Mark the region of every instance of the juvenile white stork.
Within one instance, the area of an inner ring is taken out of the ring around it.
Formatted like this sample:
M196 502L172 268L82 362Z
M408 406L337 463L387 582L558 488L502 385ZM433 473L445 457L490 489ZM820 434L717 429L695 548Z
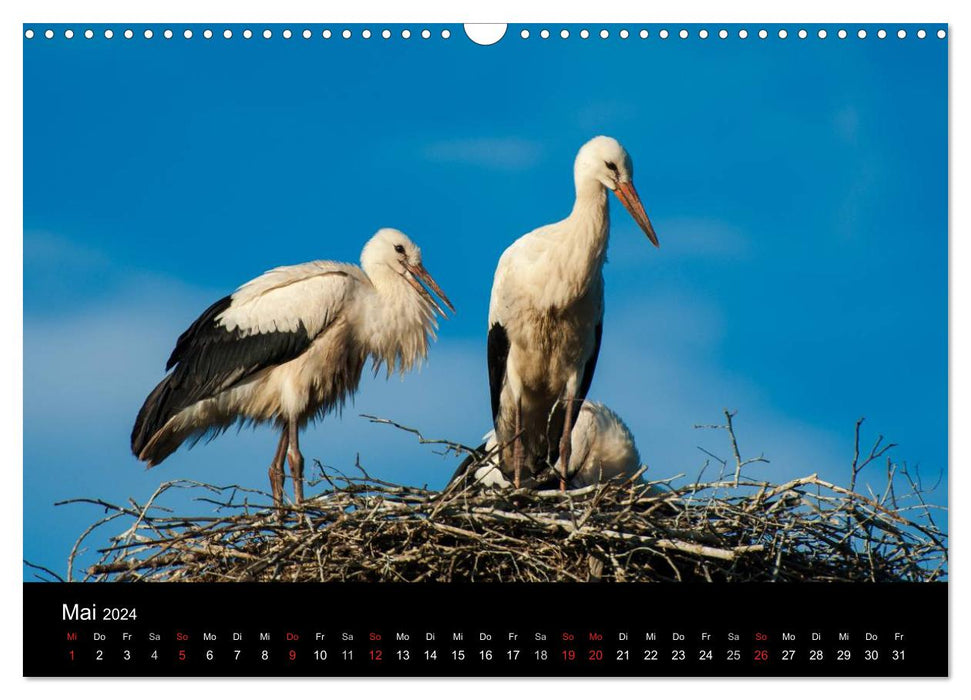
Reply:
M210 306L179 338L165 368L170 372L148 396L136 419L131 438L132 452L150 467L160 463L189 438L194 443L207 434L216 435L234 423L275 422L282 434L268 472L275 506L282 505L285 459L289 460L296 504L303 500L303 457L299 447L299 432L306 423L339 407L357 388L365 361L370 357L376 373L385 364L389 376L396 370L403 373L424 359L437 327L436 313L446 316L423 282L454 312L451 303L424 267L420 249L400 231L382 228L366 243L361 255L361 266L328 261L317 261L272 269Z
M613 137L598 136L581 146L573 167L577 199L568 218L525 234L506 249L498 263L491 295L487 349L493 420L499 443L506 446L500 462L519 488L524 469L529 477L559 460L564 467L570 463L570 434L581 404L591 385L600 345L604 309L603 274L609 231L608 190L613 191L655 247L659 243L633 184L633 166L625 149ZM566 488L566 474L561 474L561 490Z
M632 434L621 418L604 404L588 401L583 401L571 434L571 453L565 471L570 488L577 488L621 478L631 478L640 468L640 457ZM452 481L462 478L467 482L489 487L507 488L512 486L500 469L498 459L494 456L489 462L478 466L472 474L466 472L474 461L471 457L463 462L453 476ZM557 474L564 472L562 465L558 463L552 473L539 474L531 485L542 489L552 481L559 481ZM485 436L485 443L482 448L487 453L493 453L498 445L494 429Z

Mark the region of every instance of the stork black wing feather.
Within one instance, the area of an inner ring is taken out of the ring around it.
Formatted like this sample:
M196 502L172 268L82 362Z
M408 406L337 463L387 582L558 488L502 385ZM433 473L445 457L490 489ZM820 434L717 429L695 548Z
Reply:
M500 323L496 322L489 330L487 342L487 354L493 422L495 426L499 411L501 394L506 372L506 365L510 347L508 336L505 329Z
M232 296L228 295L217 301L207 309L180 335L172 352L166 364L166 371L170 370L188 354L193 347L198 347L206 343L209 338L214 339L218 337L214 332L216 325L215 319L230 307L232 300Z
M238 328L230 331L215 319L231 305L232 297L224 297L208 308L179 338L167 364L170 373L147 398L138 415L132 434L132 449L137 456L154 434L176 413L198 401L214 396L262 369L284 363L297 357L307 349L313 340L302 321L294 331L257 332L248 334Z
M596 367L601 346L603 325L602 320L597 324L595 331L595 340L593 350L584 367L583 375L581 381L578 391L573 424L575 426L575 417L588 393L592 382Z
M312 339L302 322L294 331L279 331L255 333L245 335L238 329L230 331L213 320L200 328L195 337L188 340L173 371L173 388L179 396L177 411L199 400L213 396L261 369L284 363L297 357L310 346Z
M602 320L597 324L595 331L595 340L592 352L585 365L576 399L572 407L571 425L575 426L580 411L591 386L597 363L601 346L603 325Z
M482 459L486 452L486 447L487 443L484 442L476 448L474 452L466 456L457 468L447 484L451 484L460 478L464 480L464 485L468 486L473 484L474 471L471 467L479 463Z

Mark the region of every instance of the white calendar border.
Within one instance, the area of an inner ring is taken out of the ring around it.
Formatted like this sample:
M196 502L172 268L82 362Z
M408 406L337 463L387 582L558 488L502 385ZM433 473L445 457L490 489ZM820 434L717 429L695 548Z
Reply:
M135 3L121 0L10 0L2 6L0 92L3 96L2 177L0 184L0 215L3 219L0 294L5 341L0 347L0 420L9 488L3 492L3 513L21 516L6 523L1 535L3 572L0 602L22 623L21 579L22 519L22 439L22 23L26 21L168 21L283 22L287 21L376 22L545 21L599 23L638 20L649 22L885 22L950 22L952 124L971 123L967 97L956 78L971 74L961 32L969 33L968 12L960 2L941 0L893 0L851 4L843 0L824 0L787 4L765 0L739 0L729 3L707 0L661 4L627 0L604 3L565 1L556 3L503 0L462 4L440 0L359 0L341 5L303 0L242 0L229 4L191 0ZM416 680L177 680L151 683L124 680L26 681L22 677L22 638L10 631L0 637L0 662L9 690L41 698L62 696L102 698L105 694L137 694L140 700L177 694L186 698L230 692L243 698L298 692L332 695L392 695L401 700L462 696L468 700L539 692L563 700L607 693L638 698L656 694L693 695L695 691L721 699L781 693L792 700L833 693L879 693L882 697L911 699L927 691L937 697L954 696L971 674L965 661L971 657L968 586L958 588L968 528L960 510L951 510L951 682L892 680L832 680L813 682L786 680L549 680L541 679L510 681ZM967 207L969 154L966 133L951 129L952 249L951 410L951 464L968 464L971 453L967 432L952 428L969 425L969 369L955 360L971 353L967 315L956 316L971 303ZM949 469L951 504L967 501L962 469Z

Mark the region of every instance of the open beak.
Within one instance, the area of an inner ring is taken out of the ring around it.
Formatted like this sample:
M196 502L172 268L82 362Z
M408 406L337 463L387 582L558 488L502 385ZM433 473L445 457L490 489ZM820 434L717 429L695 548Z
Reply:
M421 263L416 265L412 265L406 263L405 267L412 275L406 277L412 287L418 292L420 296L437 309L440 315L445 316L445 312L424 286L419 281L424 282L444 303L454 314L455 310L454 307L440 287L431 276Z
M623 182L618 184L614 192L623 205L641 228L655 247L659 247L659 243L651 223L645 211L640 199L632 182Z

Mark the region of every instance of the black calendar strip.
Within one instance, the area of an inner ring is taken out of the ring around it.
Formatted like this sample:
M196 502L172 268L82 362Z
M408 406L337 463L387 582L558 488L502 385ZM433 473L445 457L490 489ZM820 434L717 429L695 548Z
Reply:
M609 584L66 584L24 583L25 676L894 676L947 676L947 584L747 584L743 585Z

